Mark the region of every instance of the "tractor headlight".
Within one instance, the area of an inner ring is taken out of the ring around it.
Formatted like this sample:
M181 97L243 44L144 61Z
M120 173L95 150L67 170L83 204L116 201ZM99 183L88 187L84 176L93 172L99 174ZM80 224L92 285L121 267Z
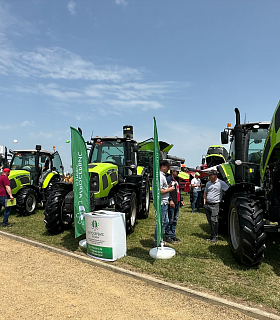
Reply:
M90 185L90 191L97 192L99 191L99 177L97 173L93 173L91 174Z

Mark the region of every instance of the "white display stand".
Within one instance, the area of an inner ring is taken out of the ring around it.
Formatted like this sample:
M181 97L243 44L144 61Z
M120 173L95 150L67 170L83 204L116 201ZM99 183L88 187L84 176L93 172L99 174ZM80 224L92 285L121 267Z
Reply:
M164 245L162 241L161 246L157 247L151 249L149 253L152 258L157 259L169 259L173 257L176 253L176 251L172 248L168 247L164 247Z
M86 242L87 254L92 257L103 260L113 261L126 255L126 230L125 215L124 213L102 210L98 211L95 211L91 213L85 213L86 238Z

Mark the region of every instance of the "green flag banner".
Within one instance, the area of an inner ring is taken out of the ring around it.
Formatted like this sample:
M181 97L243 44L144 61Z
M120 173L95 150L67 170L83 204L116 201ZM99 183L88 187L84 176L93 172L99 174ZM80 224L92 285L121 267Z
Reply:
M89 184L88 161L88 156L87 151L86 144L81 134L75 128L71 127L71 146L72 160L73 176L74 198L74 214L75 234L75 238L76 238L85 233L85 222L84 213L90 212L90 201Z
M162 239L162 223L161 204L161 198L160 183L160 179L159 158L159 147L156 120L154 116L154 136L153 155L153 185L154 205L156 214L157 236L157 244L158 248Z

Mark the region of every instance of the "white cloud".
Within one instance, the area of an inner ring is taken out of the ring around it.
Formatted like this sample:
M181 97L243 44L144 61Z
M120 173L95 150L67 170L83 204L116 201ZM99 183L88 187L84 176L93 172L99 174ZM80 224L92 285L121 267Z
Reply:
M21 77L36 77L56 79L64 79L73 80L78 79L104 81L121 82L132 78L135 79L142 79L142 71L135 68L116 66L118 65L106 65L96 66L93 62L84 60L79 56L65 49L57 47L49 48L39 48L35 51L31 52L18 52L9 46L2 44L0 46L0 73L7 75L10 74L15 74Z
M34 125L34 121L27 121L29 120L23 122L19 125L22 127L25 127Z
M81 94L73 90L73 91L68 89L62 88L58 85L53 83L51 83L47 85L39 84L38 87L40 91L41 92L46 95L50 96L63 100L78 98L81 98L82 96Z
M11 129L11 126L9 125L0 125L0 130L7 130Z
M119 5L127 6L126 5L128 4L127 1L123 0L116 0L116 4Z
M75 10L76 4L75 2L71 0L68 4L67 7L71 14L71 15L75 15L76 14Z
M163 108L163 105L161 104L157 101L153 101L135 100L124 101L114 100L108 100L107 103L117 109L126 110L131 110L132 112L132 109L139 108L143 111L146 111L150 109L156 109Z
M44 138L49 139L56 136L55 135L52 130L52 132L41 132L43 131L35 133L31 132L29 134L29 138L34 140L38 140L38 139L43 137Z

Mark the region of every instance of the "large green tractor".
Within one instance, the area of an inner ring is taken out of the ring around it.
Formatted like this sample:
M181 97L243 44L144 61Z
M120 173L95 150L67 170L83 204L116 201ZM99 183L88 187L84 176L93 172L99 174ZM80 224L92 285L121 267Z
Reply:
M128 235L133 232L135 228L137 218L147 218L149 213L150 199L150 194L149 177L147 169L138 165L138 153L139 145L133 138L133 126L123 126L123 137L100 137L92 138L88 145L90 145L89 158L89 171L90 203L91 211L109 208L125 213L126 221L126 231ZM52 234L60 233L67 229L71 228L74 215L74 198L73 185L68 183L58 183L47 201L45 211L45 228Z
M280 129L280 103L279 103L272 118L271 122L258 122L241 124L239 110L235 108L236 118L236 123L234 128L227 128L221 133L222 143L227 144L229 135L231 143L228 162L217 167L219 173L219 177L228 183L230 187L226 193L221 204L220 217L220 226L228 231L232 253L237 261L250 267L258 265L262 262L264 256L266 232L280 232Z
M46 202L47 197L55 183L61 180L63 176L63 168L60 156L59 156L58 152L52 152L41 150L41 145L36 145L36 149L24 150L18 150L10 151L12 158L9 165L10 169L11 169L9 177L12 194L16 199L16 209L21 214L31 214L35 211L37 204L41 202L44 206Z

